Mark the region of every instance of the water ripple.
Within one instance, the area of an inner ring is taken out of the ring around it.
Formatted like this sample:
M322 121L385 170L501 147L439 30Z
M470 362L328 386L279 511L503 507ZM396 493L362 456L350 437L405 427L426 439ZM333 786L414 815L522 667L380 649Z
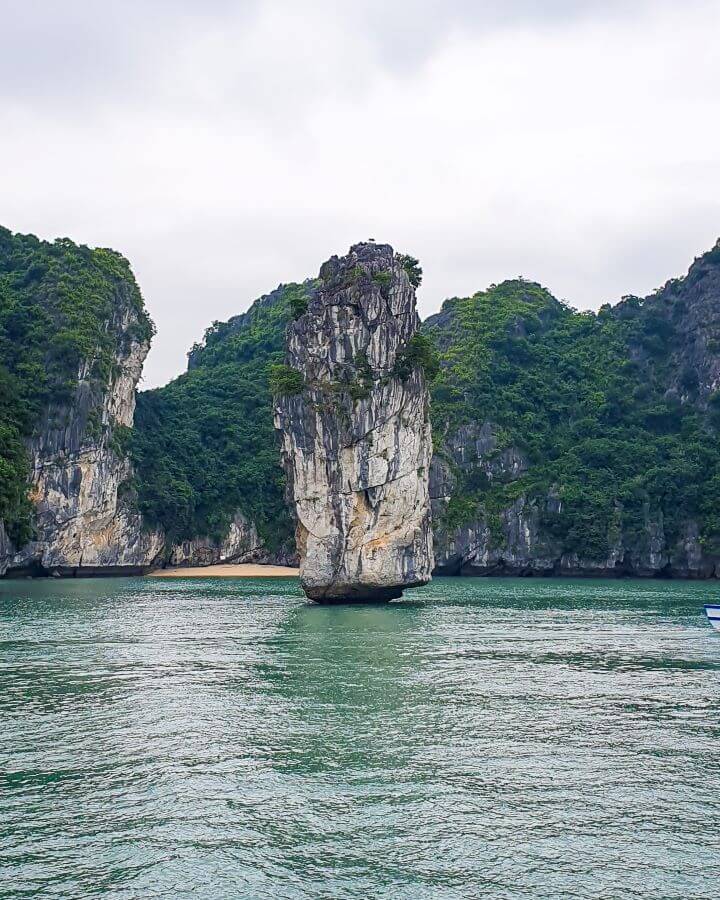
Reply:
M0 895L4 897L96 898L361 898L714 898L718 894L714 872L720 809L714 776L720 751L720 640L701 615L707 587L680 583L437 579L428 589L390 607L315 607L304 602L294 581L128 581L0 582Z

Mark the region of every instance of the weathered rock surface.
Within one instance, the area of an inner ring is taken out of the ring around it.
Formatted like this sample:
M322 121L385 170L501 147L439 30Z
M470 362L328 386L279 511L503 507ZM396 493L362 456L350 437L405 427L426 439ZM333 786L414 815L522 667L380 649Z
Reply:
M231 523L228 533L221 542L209 537L199 537L174 544L168 558L167 564L170 568L184 566L197 567L226 563L252 563L279 565L295 565L296 556L269 552L259 535L255 524L244 516L241 512L237 511Z
M320 270L321 283L306 312L288 327L286 363L302 377L302 391L277 397L275 424L281 435L283 463L288 477L288 490L297 515L297 539L302 587L311 599L322 602L353 600L383 601L401 596L403 589L429 582L433 563L428 484L432 448L428 411L428 395L423 371L411 364L402 375L397 373L419 324L414 292L401 258L390 246L365 243L353 246L345 258L332 257Z
M6 553L5 568L11 572L42 572L61 575L124 574L147 571L162 555L164 539L161 533L144 529L138 514L123 502L120 489L131 475L130 464L120 442L121 430L132 425L135 402L135 390L149 346L147 341L138 342L133 336L138 314L129 303L124 303L121 289L112 324L122 336L117 350L116 363L108 385L98 385L90 376L90 364L85 363L80 370L73 400L67 406L52 406L46 409L29 444L31 467L31 498L35 506L36 540L13 553Z
M7 535L3 521L0 519L0 577L6 574L6 572L14 551L11 543Z
M507 410L487 396L472 409L467 394L462 427L447 421L442 444L430 470L437 572L452 574L485 575L582 575L697 578L720 578L720 557L713 537L701 533L707 505L689 503L674 509L655 492L653 501L623 507L621 492L615 499L594 557L589 543L571 535L557 523L572 508L562 503L563 483L546 488L546 480L533 478L549 458L532 435L515 437L515 443L534 448L534 459L508 441ZM607 334L623 335L622 351L640 401L636 402L638 434L647 427L642 417L642 398L656 391L666 402L676 428L685 414L702 420L708 437L717 432L720 403L720 241L713 250L696 259L685 277L670 280L664 287L645 298L626 297L614 307L606 306L597 318L598 334L608 325ZM505 350L494 359L510 361L513 348L521 359L523 340L517 346L513 341L552 327L553 319L561 313L561 306L552 296L535 306L535 317L526 317L521 309L526 297L518 289L516 319L508 319ZM433 333L443 354L457 352L464 323L452 299L423 325ZM707 464L708 491L716 477L714 465ZM661 446L665 438L661 430L648 438ZM499 396L505 386L501 376L492 382ZM688 460L694 455L693 438L686 437ZM572 551L579 545L587 546L587 555ZM615 422L608 418L603 426L611 430ZM704 500L703 483L698 484L698 495ZM568 371L571 381L574 376L571 362ZM608 477L607 491L614 490Z
M140 574L159 566L202 566L220 562L244 562L293 563L293 558L267 552L254 524L237 511L223 540L200 536L168 547L164 528L148 526L137 511L131 487L133 470L123 441L133 423L138 382L150 342L136 339L138 312L128 293L128 285L118 284L113 314L107 330L118 336L112 375L104 385L93 376L93 360L86 360L78 370L74 395L66 404L47 407L35 426L27 447L30 464L30 494L35 510L34 520L35 540L19 548L13 546L0 520L0 576L20 574L74 576Z
M551 493L541 499L522 494L492 522L482 516L458 528L446 528L443 520L456 484L452 469L479 470L490 480L513 481L527 471L528 463L521 451L512 447L498 450L495 426L488 421L472 426L465 426L445 441L451 459L434 456L430 471L430 490L433 510L436 574L488 576L524 576L671 577L697 579L720 577L720 560L703 550L697 522L690 520L683 523L680 534L674 541L666 537L661 511L644 508L643 529L632 534L624 533L621 527L621 506L617 506L617 520L608 533L608 555L603 559L586 558L566 551L563 546L543 525L544 513L559 512L561 501Z
M642 301L644 314L665 323L673 338L673 347L668 364L669 376L668 393L678 398L681 403L693 403L706 408L710 398L720 387L720 273L720 239L713 249L695 260L685 277L668 280L663 288ZM628 298L614 308L613 313L622 317L625 307L636 299ZM639 345L634 352L635 359L641 361L647 354Z
M568 551L546 524L563 509L557 492L539 496L517 491L513 500L490 517L479 513L459 526L448 526L446 512L461 472L463 484L478 476L490 483L510 484L531 473L532 464L520 447L508 446L490 411L444 436L442 454L431 457L424 378L417 369L400 379L394 365L418 326L412 289L400 259L389 246L359 244L343 259L333 258L323 267L321 283L306 283L315 293L307 313L290 326L288 362L303 378L304 391L279 398L275 420L283 435L283 461L290 478L290 499L299 516L297 534L307 594L319 600L392 598L405 586L427 582L432 559L427 511L428 495L432 501L436 571L443 574L488 575L622 575L691 578L720 578L720 559L701 538L699 523L690 517L675 524L647 504L632 532L622 530L623 507L609 526L605 558L587 558ZM21 548L13 547L0 520L0 572L75 575L138 573L159 565L203 566L222 561L292 563L294 559L264 549L254 524L238 511L224 540L200 536L171 545L162 528L147 529L125 491L133 475L121 438L133 421L136 386L149 345L135 339L137 317L120 286L111 330L120 335L113 372L105 385L93 380L91 360L80 368L75 396L65 406L46 409L28 445L38 540ZM720 245L696 261L685 279L674 279L650 298L626 298L610 312L621 318L640 306L672 335L671 349L662 357L668 396L708 412L720 407ZM233 317L224 329L235 338L248 328L258 310L271 310L286 300L283 287L258 301L256 312ZM450 308L437 314L440 350L446 351L453 338ZM630 348L632 362L642 367L655 364L642 342ZM264 321L262 339L279 348L284 319L276 332ZM207 350L195 348L188 367L198 368Z

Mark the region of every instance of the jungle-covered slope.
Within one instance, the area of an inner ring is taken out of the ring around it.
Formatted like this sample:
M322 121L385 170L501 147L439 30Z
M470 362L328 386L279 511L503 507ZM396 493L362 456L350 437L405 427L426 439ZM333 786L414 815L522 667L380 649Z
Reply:
M467 567L482 572L514 571L522 575L540 571L614 569L641 574L698 574L712 570L720 548L720 392L720 245L694 262L686 278L673 280L648 298L625 297L616 307L603 306L598 314L579 313L555 299L541 285L521 280L506 282L470 297L450 299L423 327L439 347L443 369L434 383L432 413L435 431L438 561L452 569Z
M0 519L14 545L19 547L33 536L32 506L28 498L30 470L26 444L38 428L43 413L52 408L57 415L71 403L80 378L85 382L89 391L101 393L113 379L118 361L129 342L148 343L154 331L127 260L114 251L77 245L65 238L48 243L32 235L14 234L0 226ZM124 319L117 316L119 303L124 307ZM85 423L100 429L100 421Z
M606 305L597 313L579 313L530 280L509 281L468 297L449 299L421 330L435 344L441 365L432 387L435 456L433 467L436 552L441 571L527 574L573 572L712 575L720 549L720 453L717 431L720 418L720 251L717 247L696 261L685 278L675 279L646 299L627 297L614 307ZM163 525L174 539L201 533L221 536L237 508L254 521L270 547L287 546L291 533L273 432L269 369L282 363L285 326L291 317L302 313L313 282L282 287L256 302L248 313L212 327L190 353L189 371L166 387L140 395L133 446L141 511L149 523Z
M437 561L441 570L480 574L625 573L705 577L720 572L720 244L696 260L685 277L673 280L647 298L628 297L595 313L578 313L532 281L512 280L467 297L449 299L421 331L435 346L441 364L431 389L435 449L431 483ZM149 564L159 540L170 553L177 542L205 536L221 542L239 512L255 525L268 554L287 558L293 535L272 421L270 368L283 369L285 326L303 312L316 282L281 286L226 323L215 323L189 355L189 370L164 388L140 393L132 431L132 385L153 331L127 260L113 251L79 246L65 239L49 243L0 228L0 538L19 548L34 535L33 492L52 466L68 512L85 494L73 480L94 452L117 476L123 509L141 511L145 530L159 537L137 551L138 565ZM97 535L77 536L78 547L96 544L113 503L97 518ZM52 508L43 511L43 545L52 549ZM63 461L55 450L72 444L74 457ZM124 482L126 448L134 461ZM48 481L45 506L58 491ZM72 543L67 519L63 548Z
M253 522L267 549L276 552L291 545L293 525L284 501L284 483L273 426L271 393L268 383L269 367L283 361L285 328L294 311L303 308L313 283L283 285L255 302L248 312L223 323L216 322L207 330L202 344L195 344L189 355L189 370L164 387L139 394L132 447L139 509L147 523L164 527L170 543L205 535L219 541L226 535L236 510Z

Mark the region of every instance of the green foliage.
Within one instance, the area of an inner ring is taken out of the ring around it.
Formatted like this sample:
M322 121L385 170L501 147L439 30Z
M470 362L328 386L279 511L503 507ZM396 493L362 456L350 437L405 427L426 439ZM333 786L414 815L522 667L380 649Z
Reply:
M353 401L364 400L370 398L370 388L366 385L360 382L351 382L348 384L343 386Z
M479 511L479 501L477 497L473 496L464 495L457 491L450 499L443 518L442 524L448 531L453 532L476 519Z
M47 402L67 399L74 388L80 363L90 362L92 376L104 383L110 375L119 340L125 337L121 322L113 317L120 297L137 313L136 338L150 340L154 328L144 309L142 298L126 260L114 251L79 246L66 239L44 242L31 235L15 235L0 227L0 358L6 367L28 385L28 398L36 412Z
M718 240L712 250L705 254L704 258L706 262L711 263L715 265L720 265L720 240Z
M127 261L114 251L77 245L65 238L48 244L32 235L18 235L0 227L0 441L0 517L18 544L30 536L30 505L26 498L28 469L23 446L42 410L52 404L61 405L71 398L82 367L91 381L104 386L112 373L119 343L129 340L149 340L154 328L144 309L142 298ZM137 322L125 331L121 312L128 308L136 313ZM88 425L91 432L101 426L91 414Z
M308 308L308 301L306 297L301 296L299 297L292 297L290 301L292 314L293 319L297 319L304 315Z
M356 353L352 366L348 365L340 369L338 380L315 383L313 387L325 393L339 397L344 394L348 395L353 402L368 399L375 380L373 371L365 351L361 350Z
M292 316L292 298L309 294L312 284L285 286L256 302L247 314L209 328L204 343L192 350L189 371L162 388L139 394L131 450L136 472L134 486L138 506L148 522L165 527L172 541L206 535L220 539L226 536L234 512L238 509L257 524L260 535L271 549L289 542L293 526L284 501L284 480L273 428L270 370L283 369L284 332Z
M285 293L290 306L292 318L296 320L307 312L310 299L310 295L306 285L292 285L287 288Z
M390 286L392 282L392 272L387 271L376 272L372 277L374 282L378 284L382 290L387 290Z
M419 264L419 260L409 255L401 254L397 254L397 258L405 270L413 287L418 288L422 282L423 271Z
M360 385L368 394L374 383L374 374L367 355L366 351L360 350L355 354L354 363Z
M709 416L690 402L682 405L667 392L674 329L651 305L630 297L613 310L605 308L598 315L579 313L560 303L539 285L519 279L495 286L472 297L447 300L440 314L426 321L422 332L433 337L440 348L443 368L433 384L431 411L436 449L442 453L445 437L465 423L490 421L503 429L506 442L520 448L530 461L529 473L511 485L466 484L473 470L463 473L456 493L464 499L450 506L449 521L454 525L467 522L475 503L489 517L521 490L543 502L552 490L560 500L559 511L542 513L545 530L561 540L565 549L585 557L603 558L609 550L608 536L620 529L640 535L648 509L662 512L667 537L678 537L681 520L693 517L700 521L705 545L720 547L720 443L711 421L717 401L712 397ZM692 372L675 373L690 392L698 386Z
M283 364L274 364L269 366L269 383L272 394L276 396L291 396L299 394L304 390L305 384L302 374L291 367Z
M417 367L422 369L428 381L432 381L439 372L439 357L432 337L421 332L416 332L408 342L406 346L398 353L392 373L405 381Z
M87 418L85 430L87 437L95 441L99 440L102 435L102 423L100 410L95 408L90 411Z
M0 516L11 539L19 545L31 538L31 507L27 497L27 483L29 468L22 436L29 433L31 426L28 415L28 408L24 402L25 386L4 367L0 365Z
M247 363L253 364L260 358L277 362L281 360L284 353L285 330L296 309L300 308L309 299L318 282L311 279L301 284L283 285L271 293L258 299L248 312L232 318L227 323L215 322L206 331L202 344L195 344L189 354L189 369L203 365L210 366L231 362L240 365Z
M108 445L113 452L120 458L126 457L130 451L132 445L133 429L130 427L122 425L115 425L112 430Z

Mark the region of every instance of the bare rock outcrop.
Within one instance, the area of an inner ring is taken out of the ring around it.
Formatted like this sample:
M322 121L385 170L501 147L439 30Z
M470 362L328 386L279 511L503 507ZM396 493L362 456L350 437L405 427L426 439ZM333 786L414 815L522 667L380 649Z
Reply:
M320 283L304 313L288 326L286 365L275 373L275 423L282 440L282 458L298 522L296 531L302 585L308 597L319 602L384 601L399 597L404 589L429 582L433 565L428 482L432 447L428 408L428 392L415 336L419 325L409 258L396 254L390 246L371 242L354 245L346 257L333 257L320 269Z
M238 510L233 517L226 536L219 540L206 536L183 540L173 544L167 562L168 567L198 567L229 563L250 563L280 565L294 565L297 559L291 554L286 555L280 551L269 551L259 534L256 525Z
M162 555L164 540L162 532L144 528L139 514L123 498L123 488L133 472L122 439L132 425L135 405L135 390L149 346L149 341L135 339L138 312L125 299L120 287L111 326L120 336L112 372L107 383L101 384L92 376L92 360L81 363L73 398L66 404L49 406L36 426L28 447L31 471L30 496L35 508L35 540L11 553L6 553L5 567L8 572L47 573L61 575L128 574L148 571Z

